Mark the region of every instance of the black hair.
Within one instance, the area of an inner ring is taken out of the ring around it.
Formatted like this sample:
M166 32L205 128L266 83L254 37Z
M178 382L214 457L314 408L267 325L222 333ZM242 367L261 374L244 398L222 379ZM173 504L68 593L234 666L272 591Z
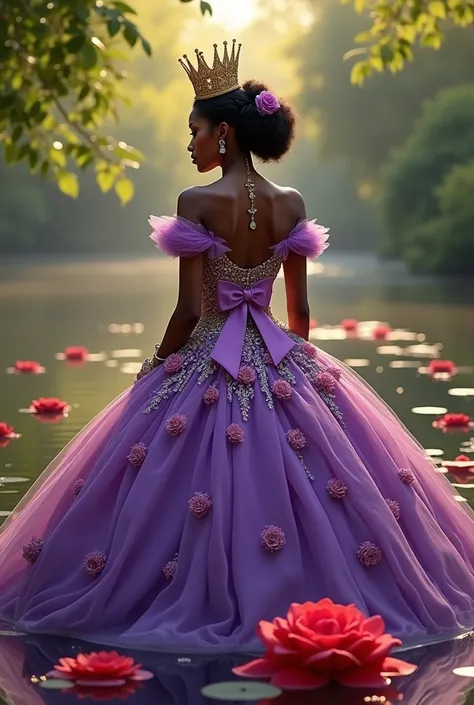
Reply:
M288 103L279 99L280 109L271 115L262 115L258 112L255 102L255 98L260 92L269 90L267 86L261 82L255 80L251 80L244 83L241 89L237 89L221 96L195 101L194 108L199 116L209 120L211 124L217 125L224 121L235 129L238 148L244 153L252 153L263 162L278 161L289 151L294 137L296 117L294 110Z

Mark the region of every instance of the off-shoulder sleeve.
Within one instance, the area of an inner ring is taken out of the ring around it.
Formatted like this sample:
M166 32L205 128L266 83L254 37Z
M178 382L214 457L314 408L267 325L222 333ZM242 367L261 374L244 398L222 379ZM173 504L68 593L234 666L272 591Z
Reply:
M210 258L215 258L230 250L223 239L215 235L200 224L196 224L179 216L150 216L148 223L152 226L153 231L150 237L155 246L167 254L174 257L191 257L206 251Z
M290 232L287 237L272 248L284 261L288 256L289 252L292 251L300 255L313 259L319 257L330 244L327 242L329 229L317 224L315 220L309 221L305 219L299 221L295 227Z

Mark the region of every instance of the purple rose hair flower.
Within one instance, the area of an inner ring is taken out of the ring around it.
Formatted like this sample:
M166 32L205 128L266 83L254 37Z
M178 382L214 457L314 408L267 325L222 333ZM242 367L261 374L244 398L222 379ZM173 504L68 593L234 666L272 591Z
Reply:
M255 101L258 113L263 116L264 115L272 115L280 109L280 104L275 96L269 91L262 91L256 96Z
M308 342L304 342L301 346L301 352L309 358L314 360L317 356L317 350L315 346Z
M342 499L346 496L348 489L344 482L334 476L333 478L330 478L326 485L326 489L331 497L334 499Z
M227 438L230 443L242 443L244 440L244 431L239 425L235 423L231 423L226 429L226 434Z
M408 469L399 469L398 472L399 477L402 482L407 485L410 485L416 480L412 471Z
M212 501L210 497L207 493L195 492L188 502L188 506L192 514L199 519L200 519L207 515L210 510L212 506Z
M397 501L390 499L386 499L385 501L388 507L391 511L396 520L399 520L401 512L400 509L400 505Z
M256 379L256 375L255 371L252 367L248 366L242 366L239 370L238 376L238 380L245 385L249 385L254 383Z
M85 560L84 558L83 566L87 575L93 578L97 577L103 570L105 566L107 560L106 555L102 552L98 550L94 550L86 555Z
M276 552L281 550L286 543L285 534L281 528L273 525L266 525L260 536L261 545L269 552Z
M280 400L287 400L292 396L293 390L290 384L285 380L280 378L274 381L271 388L272 393Z
M376 566L381 562L382 558L382 552L380 548L375 544L369 541L365 541L361 543L361 544L357 552L357 555L362 565L366 567Z
M166 430L170 436L177 436L181 434L185 430L187 422L187 417L182 414L175 414L168 419L166 423Z
M218 401L219 397L219 391L215 385L210 385L206 391L203 396L203 400L206 405L211 405Z
M165 361L163 365L164 369L168 374L172 374L176 373L181 370L183 363L183 358L180 354L174 353L168 356Z
M81 478L79 478L72 484L72 489L74 497L77 497L82 489L85 483L85 479Z
M287 432L287 438L290 444L294 450L300 450L307 446L307 441L306 437L303 432L299 429L292 429Z
M40 555L45 544L45 540L35 538L33 537L27 544L23 546L22 550L22 554L25 561L31 564L35 563Z
M129 453L127 457L128 462L135 468L139 469L143 463L146 457L147 453L147 448L144 444L140 442L132 446Z
M336 367L332 366L326 368L326 372L332 375L337 382L340 381L342 374L342 370Z
M178 568L178 553L176 553L172 560L168 561L163 568L163 572L166 580L170 581L174 579Z
M314 379L314 383L318 391L324 393L328 394L332 393L336 385L336 381L334 377L330 372L326 371L322 371L317 373Z

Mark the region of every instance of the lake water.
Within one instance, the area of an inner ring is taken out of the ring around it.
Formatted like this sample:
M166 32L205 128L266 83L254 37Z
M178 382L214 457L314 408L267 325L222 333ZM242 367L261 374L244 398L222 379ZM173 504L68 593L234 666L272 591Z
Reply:
M0 446L0 519L6 516L39 473L75 433L130 383L143 358L151 353L155 342L159 341L176 300L177 262L157 258L146 260L38 263L15 262L0 266L0 420L9 423L21 437ZM415 407L438 407L474 415L474 287L469 282L410 277L400 265L381 264L369 255L326 256L320 264L310 266L309 287L312 314L321 325L312 332L315 344L352 365L397 412L409 429L438 460L449 460L466 450L471 434L446 434L432 427L433 415L412 413ZM470 686L468 680L448 675L461 657L455 650L427 654L424 673L404 696L409 704L461 705ZM194 705L211 702L199 695L198 683L219 680L227 667L222 659L219 666L194 663L187 676L178 667L184 690L170 688L164 702ZM60 397L72 406L69 416L48 424L23 411L39 397ZM372 340L371 324L362 324L360 336L345 333L335 326L348 317L364 322L386 321L395 332L386 340ZM4 639L0 641L0 679L9 657L37 659L39 646ZM437 380L422 372L431 356L453 360L461 371L451 379ZM94 358L82 365L71 365L56 356L70 345L85 346ZM19 375L6 373L16 360L37 360L47 369L44 375ZM447 475L468 502L474 501L474 474ZM282 280L277 281L273 308L279 317L286 317ZM13 700L14 705L54 701L53 692L39 696L35 690L35 698ZM149 700L131 696L130 703L159 703L162 691L155 690ZM157 674L171 674L177 664L153 665ZM463 646L462 658L474 664L474 646ZM447 678L432 682L430 676L444 670ZM64 694L64 702L74 699ZM324 703L316 698L307 702Z

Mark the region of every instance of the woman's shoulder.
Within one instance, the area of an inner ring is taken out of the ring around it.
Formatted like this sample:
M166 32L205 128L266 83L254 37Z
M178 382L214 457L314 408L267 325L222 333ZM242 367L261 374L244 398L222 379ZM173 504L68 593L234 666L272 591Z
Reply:
M174 257L192 257L198 254L206 252L210 258L219 257L230 249L222 238L217 236L200 222L203 204L203 196L202 192L205 187L195 186L182 191L178 198L177 213L173 216L150 216L149 222L153 230L150 237L156 246L165 253Z

